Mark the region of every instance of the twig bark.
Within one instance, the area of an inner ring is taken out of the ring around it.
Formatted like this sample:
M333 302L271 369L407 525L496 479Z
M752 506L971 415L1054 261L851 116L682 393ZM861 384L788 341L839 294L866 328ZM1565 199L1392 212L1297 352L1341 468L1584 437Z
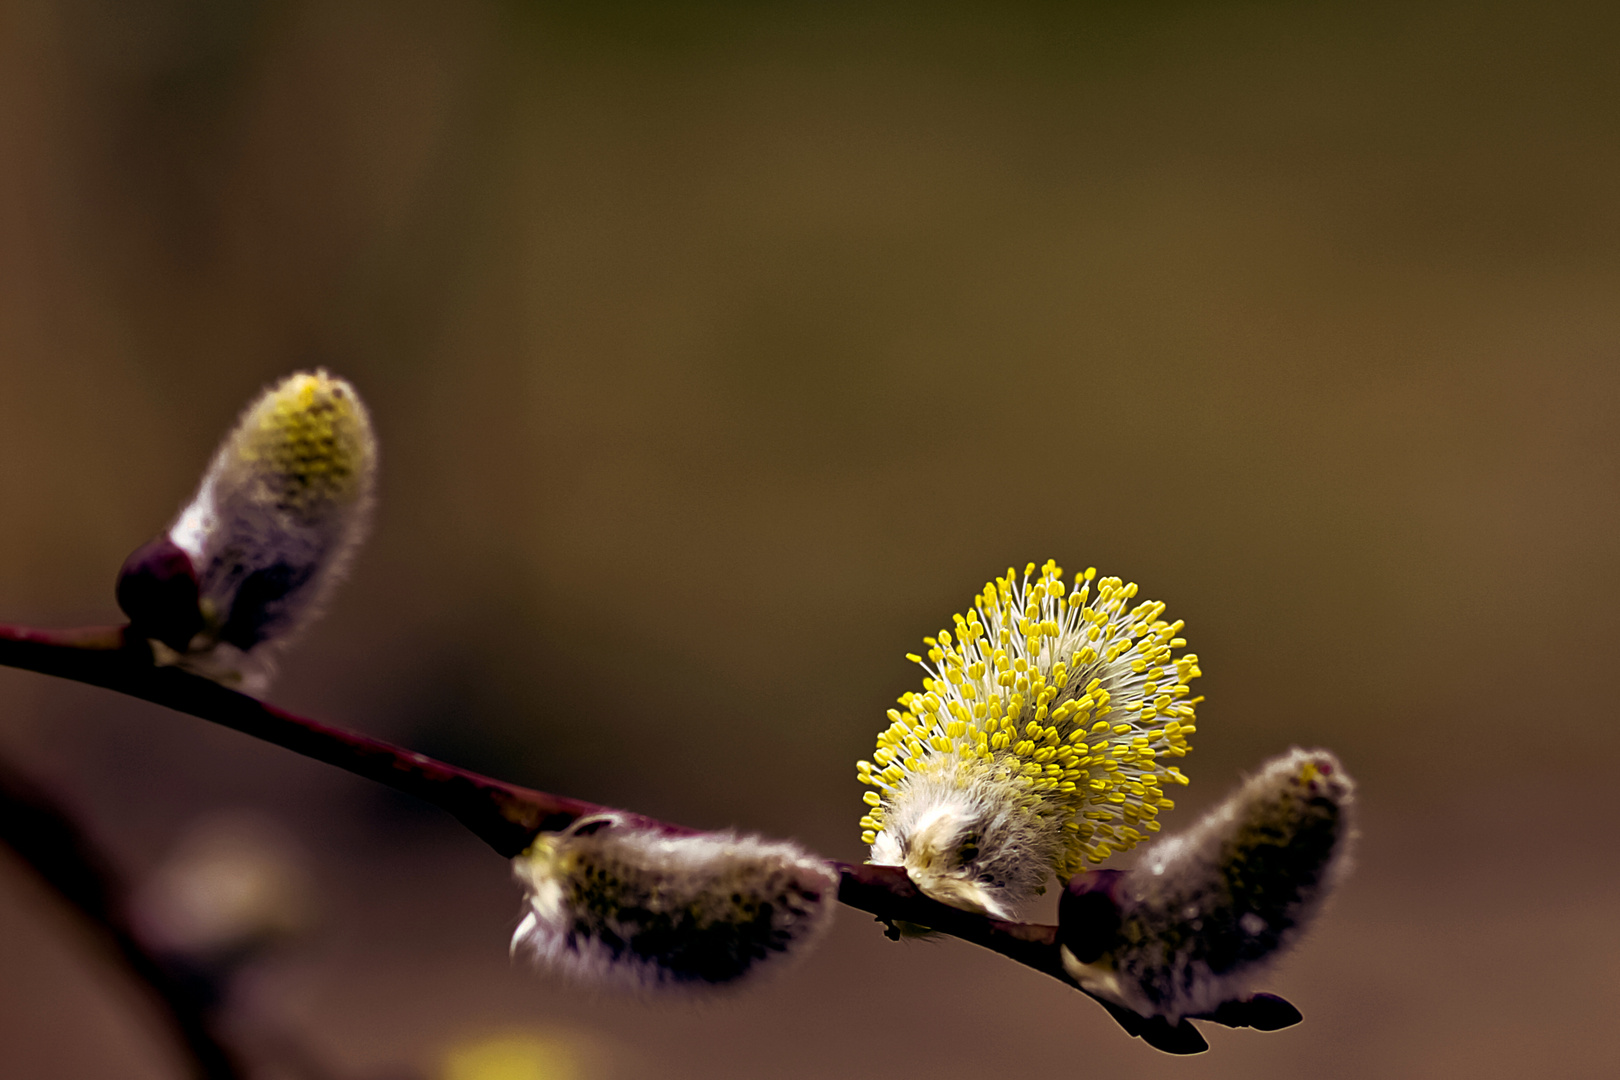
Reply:
M110 689L226 726L421 798L449 812L498 853L510 859L525 850L539 833L563 829L576 819L607 808L518 786L436 760L396 745L293 714L174 667L157 666L148 643L117 626L53 632L0 625L0 665L30 670ZM923 895L900 868L833 863L841 875L839 901L872 914L891 928L907 922L978 945L1081 990L1063 969L1056 926L1001 921L948 906ZM1191 1024L1169 1025L1162 1017L1146 1018L1094 997L1130 1033L1170 1053L1197 1053L1208 1046ZM636 815L625 815L643 825L672 833L689 834L697 830ZM1242 1008L1205 1018L1235 1026L1246 1026Z

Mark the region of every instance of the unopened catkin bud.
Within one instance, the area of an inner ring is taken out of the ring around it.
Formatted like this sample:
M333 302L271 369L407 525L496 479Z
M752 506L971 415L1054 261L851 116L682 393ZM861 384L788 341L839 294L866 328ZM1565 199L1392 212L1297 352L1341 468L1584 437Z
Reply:
M220 446L196 494L166 536L142 548L125 564L117 594L135 629L157 643L159 658L254 693L264 689L273 670L274 654L316 616L366 533L373 499L377 454L368 414L351 384L322 370L283 378L251 404Z
M1295 750L1272 760L1188 832L1163 838L1144 851L1137 865L1124 873L1082 875L1071 882L1060 904L1060 938L1065 969L1085 990L1144 1016L1161 1016L1172 1022L1213 1013L1222 1005L1246 998L1256 978L1301 934L1349 868L1354 784L1331 752Z
M838 875L827 863L791 843L737 835L729 832L674 835L610 813L583 818L561 833L543 833L513 862L515 878L525 887L525 913L513 936L512 951L528 954L541 965L582 980L649 989L703 988L728 984L793 955L803 955L827 927L838 888Z

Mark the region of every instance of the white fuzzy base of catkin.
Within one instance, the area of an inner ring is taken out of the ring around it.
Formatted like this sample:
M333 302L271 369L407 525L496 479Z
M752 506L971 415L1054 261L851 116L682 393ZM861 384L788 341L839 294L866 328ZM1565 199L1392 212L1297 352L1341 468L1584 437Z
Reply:
M1013 919L1020 905L1034 898L1062 844L1061 822L1054 816L1041 816L1028 805L1028 793L1014 779L997 775L993 766L979 761L958 759L933 771L908 776L891 796L884 825L870 851L872 864L902 866L921 891L940 902L1000 919Z

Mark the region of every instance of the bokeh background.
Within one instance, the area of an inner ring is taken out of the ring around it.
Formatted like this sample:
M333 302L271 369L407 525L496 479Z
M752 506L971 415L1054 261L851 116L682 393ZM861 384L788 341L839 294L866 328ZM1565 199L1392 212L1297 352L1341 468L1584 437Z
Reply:
M332 1077L1254 1077L1610 1077L1620 980L1620 860L1614 851L1620 412L1620 7L1576 0L972 3L2 0L0 51L0 619L51 625L112 621L112 577L125 554L167 525L239 407L278 374L322 364L354 380L371 405L386 456L376 533L329 616L290 657L271 699L520 782L701 825L794 836L835 858L859 858L856 761L917 672L903 657L999 570L1048 557L1132 579L1181 619L1208 675L1178 828L1266 756L1297 743L1333 746L1363 785L1360 869L1319 929L1270 980L1307 1018L1280 1034L1210 1030L1211 1053L1191 1060L1157 1055L1061 985L960 943L891 945L868 918L846 909L824 949L772 984L711 1003L625 1001L558 984L506 958L518 898L503 862L434 811L242 736L81 686L1 671L0 752L54 787L137 881L220 816L249 815L301 852L317 917L240 989L242 1013L304 1046ZM149 1004L17 863L0 857L0 1045L10 1074L47 1078L180 1076Z

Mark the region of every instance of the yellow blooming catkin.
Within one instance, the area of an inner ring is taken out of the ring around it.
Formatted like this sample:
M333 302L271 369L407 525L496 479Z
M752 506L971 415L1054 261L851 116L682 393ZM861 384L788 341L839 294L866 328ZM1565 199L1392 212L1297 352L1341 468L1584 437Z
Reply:
M840 879L830 865L793 844L728 833L676 834L613 812L584 817L562 832L541 834L513 863L514 875L525 888L525 913L513 936L512 951L530 956L541 965L580 980L656 991L721 987L806 952L827 929Z
M1225 1004L1244 1000L1256 979L1301 935L1348 871L1354 837L1354 783L1330 751L1295 749L1272 760L1183 835L1165 836L1143 851L1135 866L1110 880L1071 882L1060 904L1060 952L1066 970L1086 991L1145 1016L1162 1016L1175 1025L1182 1017L1209 1015ZM1107 894L1107 906L1092 902L1093 883Z
M970 609L926 642L926 656L910 656L924 668L923 691L903 694L871 757L857 765L868 809L860 824L874 864L903 866L922 891L943 902L1005 919L1041 889L1049 872L1062 880L1133 846L1159 829L1158 814L1174 806L1164 791L1188 781L1173 762L1188 753L1198 698L1190 696L1190 681L1201 674L1196 655L1183 652L1182 623L1163 620L1164 603L1137 600L1137 586L1087 570L1066 585L1061 567L1050 561L999 577L984 588Z
M273 671L273 654L314 618L366 533L373 499L377 453L368 413L351 384L322 370L288 376L256 398L221 444L195 496L166 535L132 556L120 581L120 599L137 627L151 626L158 658L255 693L263 689Z

